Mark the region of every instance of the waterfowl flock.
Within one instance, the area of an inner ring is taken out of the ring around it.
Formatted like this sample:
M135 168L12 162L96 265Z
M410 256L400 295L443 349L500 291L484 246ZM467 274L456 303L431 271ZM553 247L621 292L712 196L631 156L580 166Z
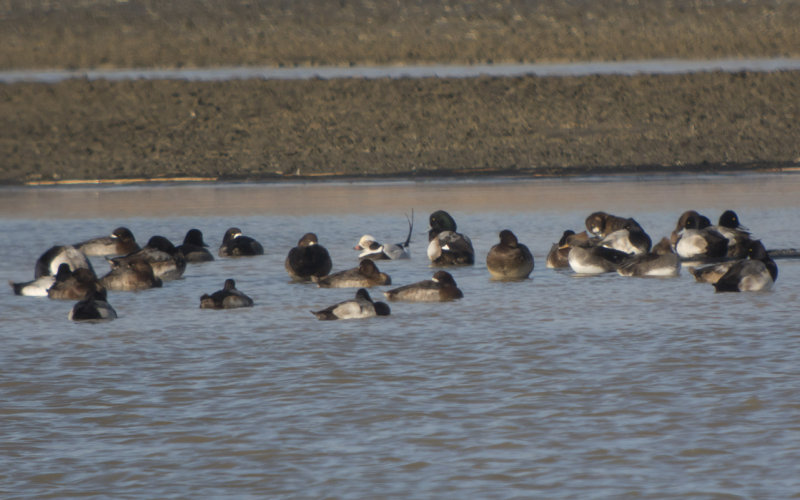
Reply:
M546 268L568 269L577 274L590 275L615 272L626 277L676 277L684 266L697 282L712 284L716 292L748 292L769 290L778 276L777 265L761 241L754 238L732 210L723 211L716 226L705 216L692 210L680 214L673 232L653 245L650 237L635 219L596 211L585 218L585 231L565 230L546 257ZM46 250L35 263L33 281L10 283L14 294L77 301L68 315L69 320L95 322L112 320L118 316L108 301L108 292L128 292L160 287L182 277L187 266L215 261L199 229L190 229L181 245L175 246L164 236L154 235L141 248L128 228L118 227L109 235L70 245L56 245ZM377 261L409 259L413 222L412 216L406 241L396 244L381 244L371 235L362 235L354 249L359 251L356 267L332 273L331 256L312 231L304 234L285 257L285 270L293 282L314 284L321 288L358 288L355 297L312 312L319 320L354 319L390 315L391 309L386 303L373 301L367 288L393 285L392 277L378 269ZM457 231L455 219L445 210L436 210L429 217L427 254L430 268L475 265L475 253L469 237ZM485 262L491 281L527 280L534 269L534 256L510 229L503 229L498 233L499 241L488 252ZM444 270L435 270L430 279L403 285L384 291L383 295L391 302L448 302L464 297L452 274ZM264 247L256 240L233 226L224 233L218 252L220 258L241 258L264 255ZM253 306L254 300L236 288L234 278L226 279L222 290L199 295L201 309L233 309ZM105 257L109 270L98 277L87 256Z

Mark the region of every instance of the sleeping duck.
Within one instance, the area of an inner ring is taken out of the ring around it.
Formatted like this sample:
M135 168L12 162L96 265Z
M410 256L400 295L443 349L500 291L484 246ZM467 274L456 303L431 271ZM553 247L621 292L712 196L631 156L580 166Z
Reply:
M331 274L321 278L314 276L310 278L322 288L368 288L376 286L391 284L391 278L387 274L380 271L374 261L367 259L363 259L357 267Z
M380 316L386 316L390 315L390 307L386 304L382 302L374 302L366 289L360 288L356 293L354 299L343 301L318 311L311 311L319 320L359 319Z
M463 297L462 291L458 288L454 279L451 274L445 271L437 271L430 280L425 280L415 283L403 286L384 292L384 294L389 300L400 301L423 302L438 302L455 300Z
M290 250L285 260L285 268L290 277L296 281L307 282L312 280L312 276L320 278L328 275L332 267L332 262L329 254L326 248L319 244L317 236L313 233L306 233L298 242L297 246Z
M430 214L429 246L426 253L434 266L463 265L474 265L474 250L471 242L468 237L457 232L457 225L453 218L446 211L440 210Z
M222 243L218 251L219 257L231 257L250 256L263 255L264 251L263 246L256 240L248 236L244 236L241 230L235 226L227 230L223 237Z
M99 257L127 255L140 249L131 230L126 227L118 227L108 236L94 238L74 245L80 251L88 256L101 256Z
M717 292L761 291L770 289L777 278L778 272L777 265L771 258L760 240L755 240L748 246L748 258L738 261L722 276L713 285Z
M623 276L644 277L673 277L678 275L680 271L680 259L674 252L668 239L665 237L654 246L650 252L633 255L623 262L617 269L618 273Z
M119 267L122 262L137 260L144 260L149 263L155 276L164 281L179 279L185 271L187 263L182 253L165 237L156 235L150 238L145 246L136 252L122 257L106 258L110 264L112 269Z
M254 303L252 299L237 289L234 279L227 279L224 283L223 289L210 294L205 294L200 297L200 308L205 309L227 309L247 307L252 307Z
M77 322L91 322L93 323L110 321L117 318L117 314L107 301L106 290L95 290L86 298L76 303L68 314L68 319Z
M512 231L505 229L499 233L500 242L492 247L488 253L486 259L487 267L493 279L504 280L515 280L527 278L534 268L534 259L528 247L523 244L519 243L517 238Z

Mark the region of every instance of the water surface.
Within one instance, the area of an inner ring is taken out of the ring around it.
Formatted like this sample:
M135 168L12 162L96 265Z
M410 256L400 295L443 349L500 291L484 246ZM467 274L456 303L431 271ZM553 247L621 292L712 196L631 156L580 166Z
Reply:
M109 299L121 317L108 324L74 324L65 319L72 303L0 294L2 441L0 488L3 497L318 497L621 498L788 498L800 491L797 468L800 458L800 328L797 323L799 261L780 260L780 276L772 292L718 295L685 272L675 279L634 279L610 274L586 279L545 268L545 253L565 228L581 230L585 216L596 209L636 218L655 240L670 232L682 210L694 208L714 219L731 207L768 248L800 247L794 225L800 214L800 175L760 175L603 178L461 182L312 183L118 187L0 188L0 277L16 281L31 279L36 258L52 244L73 243L127 225L142 242L157 233L179 242L190 227L200 228L214 249L229 226L236 225L263 243L266 256L189 266L184 279L141 293L111 293ZM466 297L449 304L392 304L392 316L359 321L319 322L308 312L350 297L353 292L289 284L282 259L305 231L315 231L332 254L335 271L357 265L354 244L364 232L386 241L403 241L411 208L416 211L411 260L378 263L400 285L431 276L424 250L428 213L441 207L450 211L477 248L477 265L451 270ZM512 229L533 251L537 264L530 280L512 283L491 282L483 264L485 255L502 228ZM257 302L252 310L199 311L199 295L217 290L229 276Z

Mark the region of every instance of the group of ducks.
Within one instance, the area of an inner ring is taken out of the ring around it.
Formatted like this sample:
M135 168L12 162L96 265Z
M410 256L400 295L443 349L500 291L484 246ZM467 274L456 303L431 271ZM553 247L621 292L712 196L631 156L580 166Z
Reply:
M586 274L617 272L624 276L676 276L686 261L707 263L702 267L688 267L697 280L713 284L717 291L753 291L768 289L777 277L777 267L760 241L753 238L732 210L721 214L718 225L712 225L708 218L694 211L682 213L672 234L652 247L650 238L634 219L596 212L586 217L586 230L579 233L567 229L547 255L547 268L571 268L575 273ZM72 245L52 246L37 260L33 281L12 284L15 294L77 300L69 315L72 321L102 321L116 318L116 313L107 301L107 291L134 291L163 286L163 282L181 278L188 264L215 260L198 229L189 229L181 245L175 246L164 236L154 236L141 248L128 228L119 227L109 236L95 238ZM320 320L361 318L390 315L388 304L372 300L366 288L391 285L391 278L379 269L374 261L407 259L413 225L411 218L407 240L397 244L382 244L370 235L363 235L354 249L359 251L359 264L354 268L333 273L330 255L314 233L305 233L285 258L285 269L293 281L314 283L325 288L358 288L355 298L312 312ZM450 213L440 210L430 214L427 254L433 267L474 265L475 254L471 239L457 231L457 225ZM527 246L519 242L512 231L505 229L499 233L500 242L491 247L486 257L486 266L492 278L498 280L525 280L534 269L534 258ZM384 296L391 301L438 302L462 298L463 294L450 272L439 270L429 279L385 291ZM222 290L200 296L200 309L227 309L253 306L253 300L237 289L234 279L226 279ZM264 255L264 247L235 227L225 232L217 254L221 258ZM111 267L105 275L97 277L88 256L104 256Z
M588 274L616 272L624 276L652 276L669 277L678 275L683 264L688 266L688 270L698 282L711 283L718 292L759 291L769 289L777 278L777 266L761 241L753 238L747 228L741 225L737 214L730 209L722 213L716 225L712 225L710 219L693 210L682 213L671 236L662 238L656 245L652 245L652 240L634 219L620 217L602 212L590 213L585 222L586 230L580 233L569 230L564 232L561 239L551 250L547 258L547 266L553 268L571 268L575 273Z

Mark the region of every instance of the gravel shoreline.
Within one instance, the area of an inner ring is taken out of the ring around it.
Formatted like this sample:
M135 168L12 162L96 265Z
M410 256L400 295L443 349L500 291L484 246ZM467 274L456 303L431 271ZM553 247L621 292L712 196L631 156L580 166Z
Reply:
M480 175L565 175L632 172L728 171L740 169L793 168L800 164L800 71L766 73L700 73L681 75L550 77L486 77L459 79L240 80L223 82L70 80L52 84L24 83L0 84L0 184L80 180L204 178L239 180ZM155 67L274 65L465 63L640 59L654 57L796 57L800 51L800 3L774 1L744 2L577 1L505 2L343 2L333 9L328 2L234 2L67 0L0 5L0 68Z

